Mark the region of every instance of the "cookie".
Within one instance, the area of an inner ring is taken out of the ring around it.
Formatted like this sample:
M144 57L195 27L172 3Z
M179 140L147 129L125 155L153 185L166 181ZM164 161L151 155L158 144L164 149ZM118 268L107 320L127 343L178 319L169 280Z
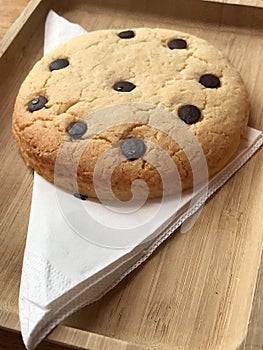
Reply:
M193 186L196 175L193 163L201 164L205 179L207 166L208 175L212 176L224 167L234 155L246 133L249 109L248 97L243 83L238 73L216 48L204 40L188 34L166 29L139 28L131 30L104 30L87 33L71 40L45 56L36 64L23 83L16 100L13 116L13 131L22 154L27 163L46 179L65 189L81 199L96 197L112 198L112 192L121 200L131 199L131 186L139 179L148 184L149 197L156 198L180 188L185 189ZM137 181L139 195L143 183ZM191 146L190 154L185 148ZM202 181L202 174L197 178Z

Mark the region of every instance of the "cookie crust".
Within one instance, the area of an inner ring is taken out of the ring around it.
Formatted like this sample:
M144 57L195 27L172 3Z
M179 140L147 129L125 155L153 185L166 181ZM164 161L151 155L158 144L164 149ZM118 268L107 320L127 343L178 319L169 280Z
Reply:
M183 189L191 187L193 183L191 163L178 142L164 132L146 122L140 123L133 119L123 121L119 115L112 120L116 125L94 134L84 134L79 140L73 140L68 133L69 124L84 120L89 129L96 120L88 117L93 113L109 106L138 103L155 106L171 113L175 119L179 118L178 111L182 106L192 105L200 109L200 119L192 124L186 124L202 147L207 163L209 175L212 176L224 167L234 155L240 143L241 138L245 138L249 111L248 96L241 78L238 73L216 48L204 40L186 33L165 29L133 28L134 37L124 39L119 36L120 30L102 30L85 34L71 40L45 56L36 64L23 83L16 99L13 116L13 133L26 163L50 182L54 182L55 166L59 151L66 141L68 149L68 156L65 160L65 168L76 150L76 146L84 140L90 141L82 152L77 170L78 192L89 197L97 197L93 179L94 171L97 162L104 152L130 138L138 138L157 145L167 153L177 167ZM162 196L163 192L162 178L154 163L150 164L141 157L135 160L123 159L111 174L112 190L119 199L126 200L131 198L131 184L135 179L145 180L149 188L149 197L153 198ZM66 170L55 183L70 192L75 192L76 189ZM206 87L200 83L200 77L211 73L219 79L221 85L214 88ZM31 112L28 107L30 102L40 96L45 96L48 102L41 109ZM116 91L113 87L116 83L127 81L136 87L129 91ZM178 49L170 49L168 43L177 38L186 41L186 48ZM50 63L58 59L66 59L70 63L61 69L51 70ZM104 118L114 118L110 114Z

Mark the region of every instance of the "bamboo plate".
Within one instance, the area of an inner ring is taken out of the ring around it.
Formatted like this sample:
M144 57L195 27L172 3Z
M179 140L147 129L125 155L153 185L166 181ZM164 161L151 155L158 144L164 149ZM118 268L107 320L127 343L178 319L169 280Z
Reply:
M263 154L260 150L205 206L195 226L187 234L176 233L155 252L152 257L103 298L73 315L48 336L48 341L38 349L58 349L53 343L61 344L66 348L73 346L78 349L105 350L159 349L170 350L260 349L263 345L263 308L261 298L263 279L260 264L263 241L263 216L261 212L263 201ZM8 329L0 335L19 330L17 302L23 254L29 216L33 173L26 167L17 150L11 134L11 117L14 100L20 84L32 66L42 56L44 21L50 7L67 18L80 24L89 31L104 28L166 27L185 31L207 39L224 52L241 73L249 92L251 101L251 115L249 125L263 130L263 102L262 97L263 75L263 9L254 7L227 5L196 0L180 1L105 0L101 1L90 0L64 1L32 0L24 12L5 37L0 48L0 71L1 165L1 234L0 257L1 261L0 296L0 327ZM17 342L15 348L20 348Z

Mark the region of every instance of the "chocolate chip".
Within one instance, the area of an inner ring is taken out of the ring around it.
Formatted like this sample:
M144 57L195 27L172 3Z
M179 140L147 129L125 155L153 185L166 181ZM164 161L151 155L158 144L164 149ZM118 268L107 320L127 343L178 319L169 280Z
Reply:
M208 88L216 88L220 86L220 81L218 77L212 74L205 74L200 77L199 82L200 83L204 86Z
M118 34L119 37L123 39L129 39L134 37L135 35L134 31L130 30L126 30L128 31L123 31Z
M137 86L132 83L128 81L122 81L115 83L113 87L113 89L119 92L129 92L133 90L133 89Z
M59 70L64 68L68 66L69 65L69 61L66 59L64 59L60 58L62 59L57 59L52 62L51 62L49 67L51 71L55 70Z
M67 129L68 134L74 139L78 139L82 137L85 133L87 131L87 127L86 123L85 123L81 121L77 121L79 122L74 122L70 123Z
M136 138L132 138L124 140L121 145L121 150L124 156L129 160L135 160L142 157L144 154L146 150L146 146L143 140L141 139Z
M40 96L37 97L30 102L28 106L29 111L32 112L42 109L48 101L45 96L40 95Z
M184 39L180 39L176 38L178 39L174 39L168 42L168 47L173 50L174 49L185 49L187 47L187 43Z
M88 196L78 193L74 193L74 197L78 198L79 199L84 200L88 199Z
M185 123L190 124L196 123L196 122L200 119L201 115L200 109L193 105L184 105L179 108L178 113L179 116Z

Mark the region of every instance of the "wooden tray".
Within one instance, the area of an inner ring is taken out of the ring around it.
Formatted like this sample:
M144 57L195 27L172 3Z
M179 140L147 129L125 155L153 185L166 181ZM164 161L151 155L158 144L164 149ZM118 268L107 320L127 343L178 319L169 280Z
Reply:
M263 201L263 154L260 150L206 205L193 229L186 234L177 233L161 246L152 257L103 298L71 316L49 336L39 349L61 349L70 348L100 350L162 349L166 350L207 349L261 349L263 345L263 306L262 302L263 274L259 268L263 242L263 217L261 212ZM0 257L1 261L0 296L0 328L0 349L7 349L5 339L9 339L9 349L23 349L20 338L14 333L19 331L17 299L30 207L33 174L25 165L17 150L11 134L11 119L14 100L22 81L32 66L42 56L44 22L49 8L53 9L70 20L79 23L89 31L102 28L167 27L189 32L209 40L225 53L241 73L249 92L251 100L251 116L249 125L263 130L263 101L262 97L263 75L263 9L252 7L203 2L199 0L178 1L106 0L67 0L61 1L33 0L3 40L0 49L0 92L1 190Z

